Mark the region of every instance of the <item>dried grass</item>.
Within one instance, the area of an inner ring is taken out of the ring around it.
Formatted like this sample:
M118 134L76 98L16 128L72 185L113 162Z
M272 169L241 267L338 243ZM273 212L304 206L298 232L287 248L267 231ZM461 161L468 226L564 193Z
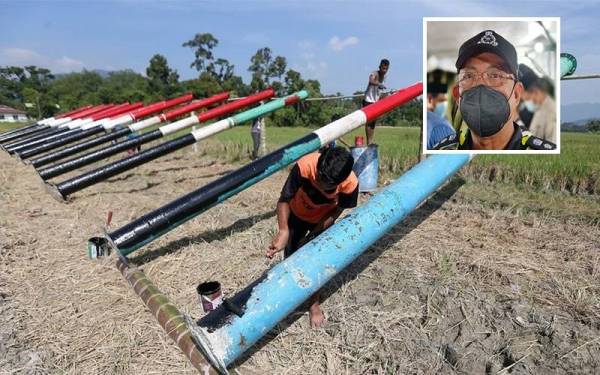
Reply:
M271 332L231 369L233 373L248 374L281 373L367 374L510 373L595 373L600 366L600 325L599 261L600 231L597 225L566 221L463 203L459 184L445 189L374 245L347 270L326 285L324 307L328 321L324 329L310 329L305 311L299 311ZM85 255L85 240L99 232L109 210L113 212L113 229L231 170L232 166L218 162L204 154L185 150L75 194L73 202L60 204L45 193L32 171L1 154L0 163L0 290L7 297L0 304L11 318L0 322L15 327L8 340L14 350L0 348L0 372L83 374L179 374L196 373L114 268L114 258L91 262ZM220 280L225 294L230 296L254 280L275 263L262 256L275 229L274 206L286 172L281 172L219 205L146 247L133 258L179 309L197 318L202 314L194 290L199 281ZM445 200L457 188L456 200ZM39 360L26 360L32 352Z

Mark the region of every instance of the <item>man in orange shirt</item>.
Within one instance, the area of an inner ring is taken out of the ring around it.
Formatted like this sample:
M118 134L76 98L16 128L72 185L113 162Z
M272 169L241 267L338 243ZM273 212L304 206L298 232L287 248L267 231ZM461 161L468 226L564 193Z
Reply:
M345 148L337 147L331 147L319 152L312 153L300 158L293 168L283 188L277 205L278 231L266 253L267 258L271 258L278 252L285 248L284 257L288 257L304 244L318 235L334 223L344 209L356 207L358 196L358 179L352 170L353 164L353 158ZM319 303L319 296L317 292L311 299L311 305L309 311L311 327L320 327L324 322L324 316Z

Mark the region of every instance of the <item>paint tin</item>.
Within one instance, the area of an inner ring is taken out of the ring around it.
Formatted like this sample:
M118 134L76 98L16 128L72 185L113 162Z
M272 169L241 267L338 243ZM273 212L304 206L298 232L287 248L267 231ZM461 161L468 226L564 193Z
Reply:
M215 310L223 301L220 283L215 281L210 281L208 282L204 282L199 284L196 289L197 291L199 302L202 307L204 312L209 312Z
M357 175L359 182L359 192L372 192L377 189L378 179L378 150L376 144L372 144L366 147L354 147L350 149L354 160L353 172Z

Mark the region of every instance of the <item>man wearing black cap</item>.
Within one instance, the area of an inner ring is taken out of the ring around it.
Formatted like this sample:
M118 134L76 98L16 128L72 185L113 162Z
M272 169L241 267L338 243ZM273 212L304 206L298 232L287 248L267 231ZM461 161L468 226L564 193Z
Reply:
M453 91L453 95L456 99L463 119L467 127L454 136L448 137L435 146L436 149L495 150L522 150L527 149L550 150L555 149L557 145L524 133L514 121L518 115L518 107L523 91L523 85L518 80L518 67L516 50L513 45L493 30L485 30L465 42L460 48L456 66L458 73L458 84Z
M426 124L427 144L427 149L431 149L442 140L456 133L444 116L447 108L447 98L448 84L454 75L453 73L442 71L439 68L428 73L427 82L427 120Z

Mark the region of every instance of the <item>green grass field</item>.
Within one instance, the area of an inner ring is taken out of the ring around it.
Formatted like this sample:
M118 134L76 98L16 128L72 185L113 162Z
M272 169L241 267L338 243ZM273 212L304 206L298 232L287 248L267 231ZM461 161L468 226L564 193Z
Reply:
M562 150L560 155L482 155L475 158L463 172L464 177L481 181L492 181L521 184L543 191L552 190L583 194L598 194L600 190L600 135L587 133L561 133ZM416 163L419 146L419 128L378 128L376 132L376 141L379 146L381 169L385 175L398 175ZM240 153L249 152L252 144L248 126L242 126L217 135L210 142L218 141L225 144L230 154L235 149L240 149ZM311 131L306 128L268 128L267 133L267 143L270 150L286 144ZM355 135L364 135L364 129L359 129L343 137L348 143L353 143ZM235 159L240 159L243 155L236 155Z
M600 135L588 133L561 133L562 150L560 155L482 155L475 158L468 167L463 169L462 176L472 181L510 183L540 191L558 191L589 195L596 195L600 193ZM419 128L399 128L377 128L376 133L376 141L379 145L380 169L384 178L393 178L399 175L416 163L419 147ZM230 162L246 162L252 146L249 126L240 126L219 134L205 141L201 147L208 153L217 156L225 154ZM267 149L273 150L303 136L313 130L306 128L271 127L267 128ZM365 136L362 127L343 137L349 143L353 144L355 135ZM24 124L0 123L0 131L10 129Z

